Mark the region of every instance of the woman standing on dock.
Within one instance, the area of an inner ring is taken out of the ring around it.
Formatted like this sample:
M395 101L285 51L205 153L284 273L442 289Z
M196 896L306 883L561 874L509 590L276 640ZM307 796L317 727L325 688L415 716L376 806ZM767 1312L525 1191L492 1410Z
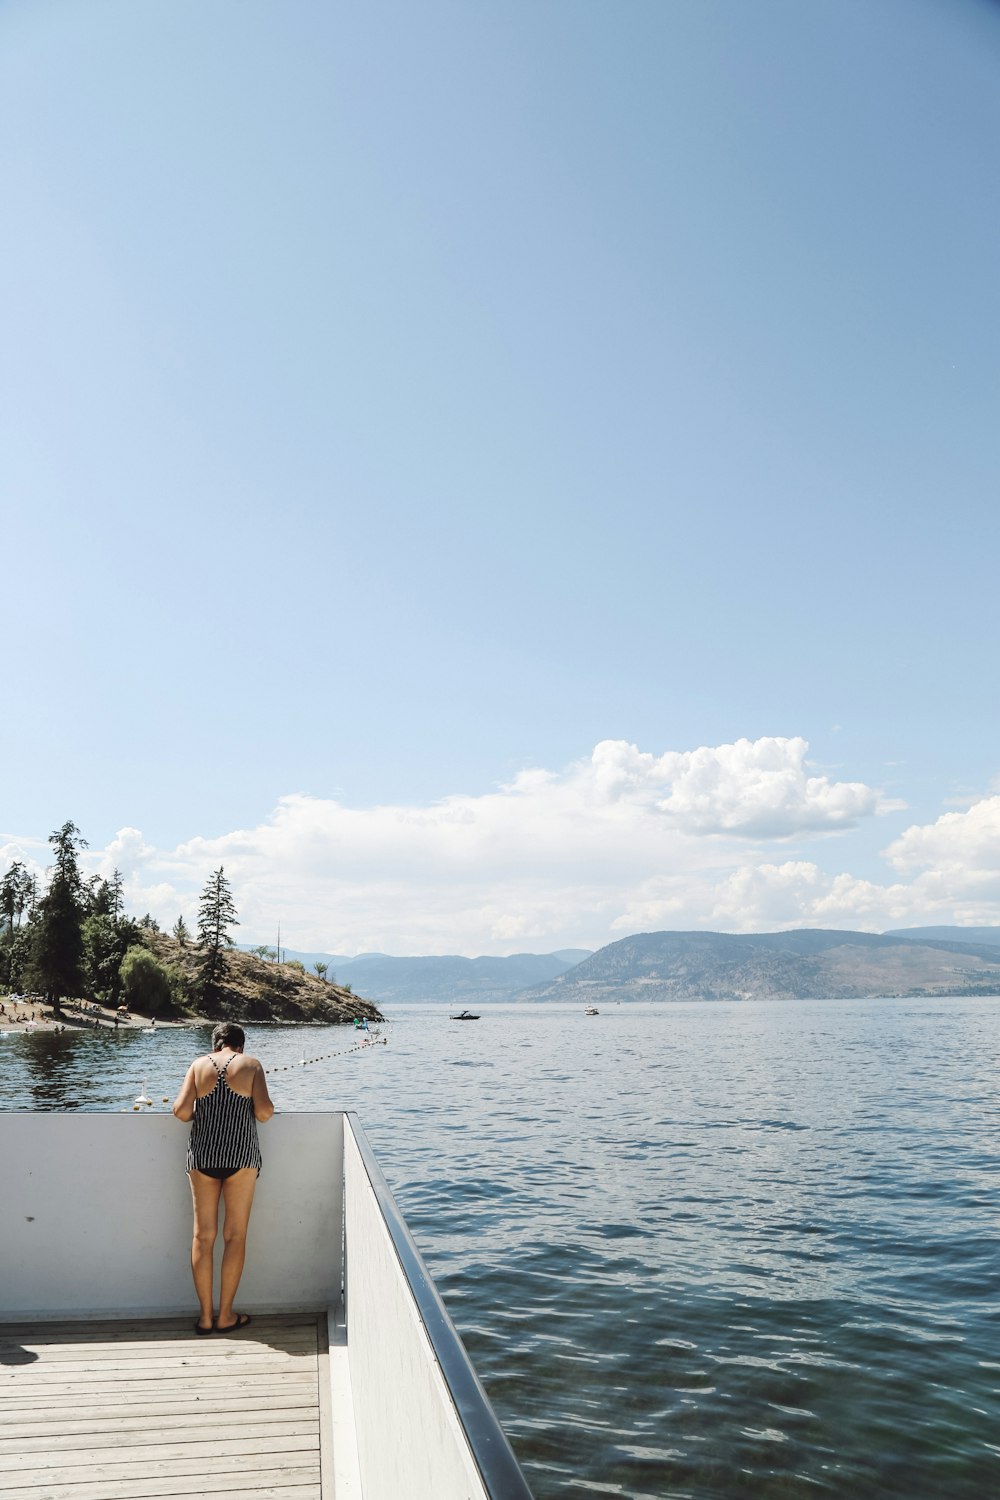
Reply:
M212 1053L192 1062L172 1109L178 1120L192 1122L187 1164L195 1212L191 1264L201 1314L195 1328L199 1334L224 1333L249 1324L250 1315L234 1313L233 1304L244 1265L247 1229L261 1163L256 1123L269 1121L274 1111L260 1061L244 1054L245 1034L240 1026L222 1022L213 1030ZM225 1202L224 1241L218 1318L213 1315L213 1269L220 1197Z

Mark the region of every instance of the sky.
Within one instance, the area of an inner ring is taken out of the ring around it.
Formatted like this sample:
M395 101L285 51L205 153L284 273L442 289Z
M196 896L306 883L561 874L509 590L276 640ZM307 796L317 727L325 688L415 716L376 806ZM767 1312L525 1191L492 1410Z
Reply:
M17 857L44 872L50 831L71 819L88 841L87 870L121 869L132 909L191 920L207 875L223 863L241 914L240 938L332 952L503 953L597 946L639 930L1000 924L1000 747L996 698L1000 324L1000 7L982 0L423 0L268 0L5 0L0 5L0 309L0 540L6 632L0 723L0 872Z

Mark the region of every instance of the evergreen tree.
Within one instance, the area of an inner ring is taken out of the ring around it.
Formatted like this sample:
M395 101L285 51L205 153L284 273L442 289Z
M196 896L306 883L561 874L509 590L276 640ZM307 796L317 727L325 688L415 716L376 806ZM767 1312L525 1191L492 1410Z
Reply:
M124 912L123 879L119 870L115 867L111 879L103 880L98 876L92 877L90 883L93 893L90 909L95 914L109 917L115 922L121 921Z
M124 913L123 878L120 871L115 867L110 880L106 882L109 905L109 913L116 922L122 921Z
M31 982L48 995L58 1015L62 998L80 994L83 989L83 954L84 886L79 867L78 851L88 846L74 823L68 821L51 834L49 841L55 851L55 862L46 893L38 904L36 918L32 924L31 954L28 971Z
M21 861L14 861L0 884L0 923L3 931L11 933L16 932L20 926L23 915L29 905L31 894L32 880Z
M224 947L234 945L228 928L239 924L229 884L224 875L224 870L222 866L208 879L200 902L198 924L199 944L203 951L200 967L200 979L203 991L207 995L215 984L224 967Z
M184 920L183 915L180 915L172 931L175 940L183 947L185 947L190 938L190 932Z
M23 964L25 941L25 936L21 931L22 918L30 903L32 880L21 861L15 861L0 882L0 983L8 984L13 989L19 988L20 968Z
M82 904L88 914L106 915L108 907L107 893L107 883L97 874L93 874L83 888Z

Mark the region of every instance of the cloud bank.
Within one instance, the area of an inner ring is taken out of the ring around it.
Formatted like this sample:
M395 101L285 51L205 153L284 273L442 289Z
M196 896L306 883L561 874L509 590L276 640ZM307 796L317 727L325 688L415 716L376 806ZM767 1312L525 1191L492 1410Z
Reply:
M622 740L602 740L589 756L557 772L532 768L489 793L448 796L433 804L353 808L333 799L288 794L261 825L210 839L194 837L171 850L156 850L135 829L123 828L105 849L88 854L88 867L108 875L116 865L124 874L130 907L171 925L181 912L192 923L200 890L211 870L223 864L234 888L245 940L272 941L280 918L283 940L291 947L351 954L359 951L497 953L601 944L634 931L676 926L746 931L795 926L883 928L931 922L1000 923L1000 795L903 832L884 850L888 880L881 884L837 869L851 830L903 807L874 787L813 773L803 738L766 738L654 755ZM0 869L14 856L45 864L42 840L0 844Z

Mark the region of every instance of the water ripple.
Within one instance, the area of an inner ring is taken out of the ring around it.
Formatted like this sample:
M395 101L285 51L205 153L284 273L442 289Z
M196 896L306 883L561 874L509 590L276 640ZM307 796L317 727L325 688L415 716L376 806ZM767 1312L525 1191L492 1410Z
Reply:
M488 1006L476 1028L451 1026L444 1006L398 1007L388 1046L277 1076L279 1108L356 1107L539 1499L739 1500L978 1500L1000 1492L1000 1263L995 1224L1000 1116L992 1062L1000 1053L1000 1011L994 1001L624 1006L596 1020L565 1006ZM117 1037L18 1037L0 1053L2 1107L123 1109L147 1076L153 1097L174 1092L192 1047L189 1034ZM272 1027L251 1033L251 1046L277 1065L301 1056L301 1032Z

